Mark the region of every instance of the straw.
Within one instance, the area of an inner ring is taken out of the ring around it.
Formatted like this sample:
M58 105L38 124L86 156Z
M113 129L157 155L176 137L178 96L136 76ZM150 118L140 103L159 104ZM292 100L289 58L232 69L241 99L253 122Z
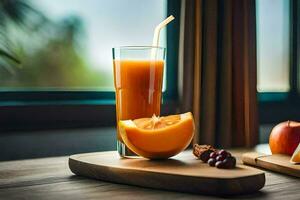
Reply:
M154 31L154 35L152 45L153 46L157 47L159 42L159 38L161 29L163 28L169 23L173 20L175 19L173 15L171 15L159 24L156 27ZM156 50L154 47L151 52L151 58L154 59L155 59L156 55Z

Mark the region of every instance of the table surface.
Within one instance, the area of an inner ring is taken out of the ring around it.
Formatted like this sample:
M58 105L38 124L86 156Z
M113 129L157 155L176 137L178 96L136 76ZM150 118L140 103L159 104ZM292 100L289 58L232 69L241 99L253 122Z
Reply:
M32 200L39 199L62 199L66 200L83 199L95 199L99 200L106 199L128 199L132 200L139 199L189 199L221 199L223 197L205 196L158 190L144 188L138 187L111 183L79 177L72 174L68 167L68 157L55 157L51 158L46 158L22 160L16 161L0 162L0 199L28 199ZM275 200L277 199L300 200L300 179L288 176L266 171L266 186L260 191L251 195L235 196L229 198L236 199L270 199ZM239 158L243 152L250 151L246 149L232 150L233 154L238 157L238 162L240 162Z

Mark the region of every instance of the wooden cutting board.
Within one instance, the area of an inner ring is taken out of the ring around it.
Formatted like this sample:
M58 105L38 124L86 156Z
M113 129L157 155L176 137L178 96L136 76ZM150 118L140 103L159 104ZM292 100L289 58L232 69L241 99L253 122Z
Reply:
M259 167L273 171L297 177L300 177L300 165L298 164L291 164L289 161L291 157L286 155L277 154L273 155L269 155L253 152L249 153L243 154L242 159L243 163Z
M243 165L238 165L236 169L218 169L202 162L194 157L190 151L182 153L168 160L149 160L141 158L132 159L120 158L117 152L112 151L108 152L103 152L72 155L69 159L69 167L74 174L101 180L112 182L139 186L160 189L192 193L219 195L229 195L249 193L260 190L265 185L265 174L260 170Z

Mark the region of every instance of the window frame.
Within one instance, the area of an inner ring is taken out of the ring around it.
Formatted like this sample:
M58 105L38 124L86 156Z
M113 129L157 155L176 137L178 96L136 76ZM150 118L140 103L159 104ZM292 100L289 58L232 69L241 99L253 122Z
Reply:
M41 129L85 127L106 126L111 126L115 125L115 93L112 91L90 91L42 90L0 90L0 131L7 130L24 130ZM162 114L176 112L178 105L178 61L179 35L179 17L167 27L167 68L166 73L167 79L166 86L167 90L163 94ZM180 16L181 0L167 0L167 15L171 15Z
M297 73L299 73L299 69L300 43L300 2L297 2L297 0L290 0L290 53L290 64L289 68L290 74L290 92L266 92L258 93L259 118L260 124L271 124L281 122L281 121L292 120L300 121L300 90L298 82L300 77Z

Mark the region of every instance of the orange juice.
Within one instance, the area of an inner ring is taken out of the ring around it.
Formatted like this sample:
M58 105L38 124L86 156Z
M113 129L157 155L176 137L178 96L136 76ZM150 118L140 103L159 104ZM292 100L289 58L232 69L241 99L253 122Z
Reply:
M122 120L134 119L146 117L150 117L154 114L158 116L160 115L160 110L162 90L163 75L164 65L164 61L138 60L114 60L114 83L116 91L116 109L117 121ZM119 131L117 137L119 141L122 141Z

